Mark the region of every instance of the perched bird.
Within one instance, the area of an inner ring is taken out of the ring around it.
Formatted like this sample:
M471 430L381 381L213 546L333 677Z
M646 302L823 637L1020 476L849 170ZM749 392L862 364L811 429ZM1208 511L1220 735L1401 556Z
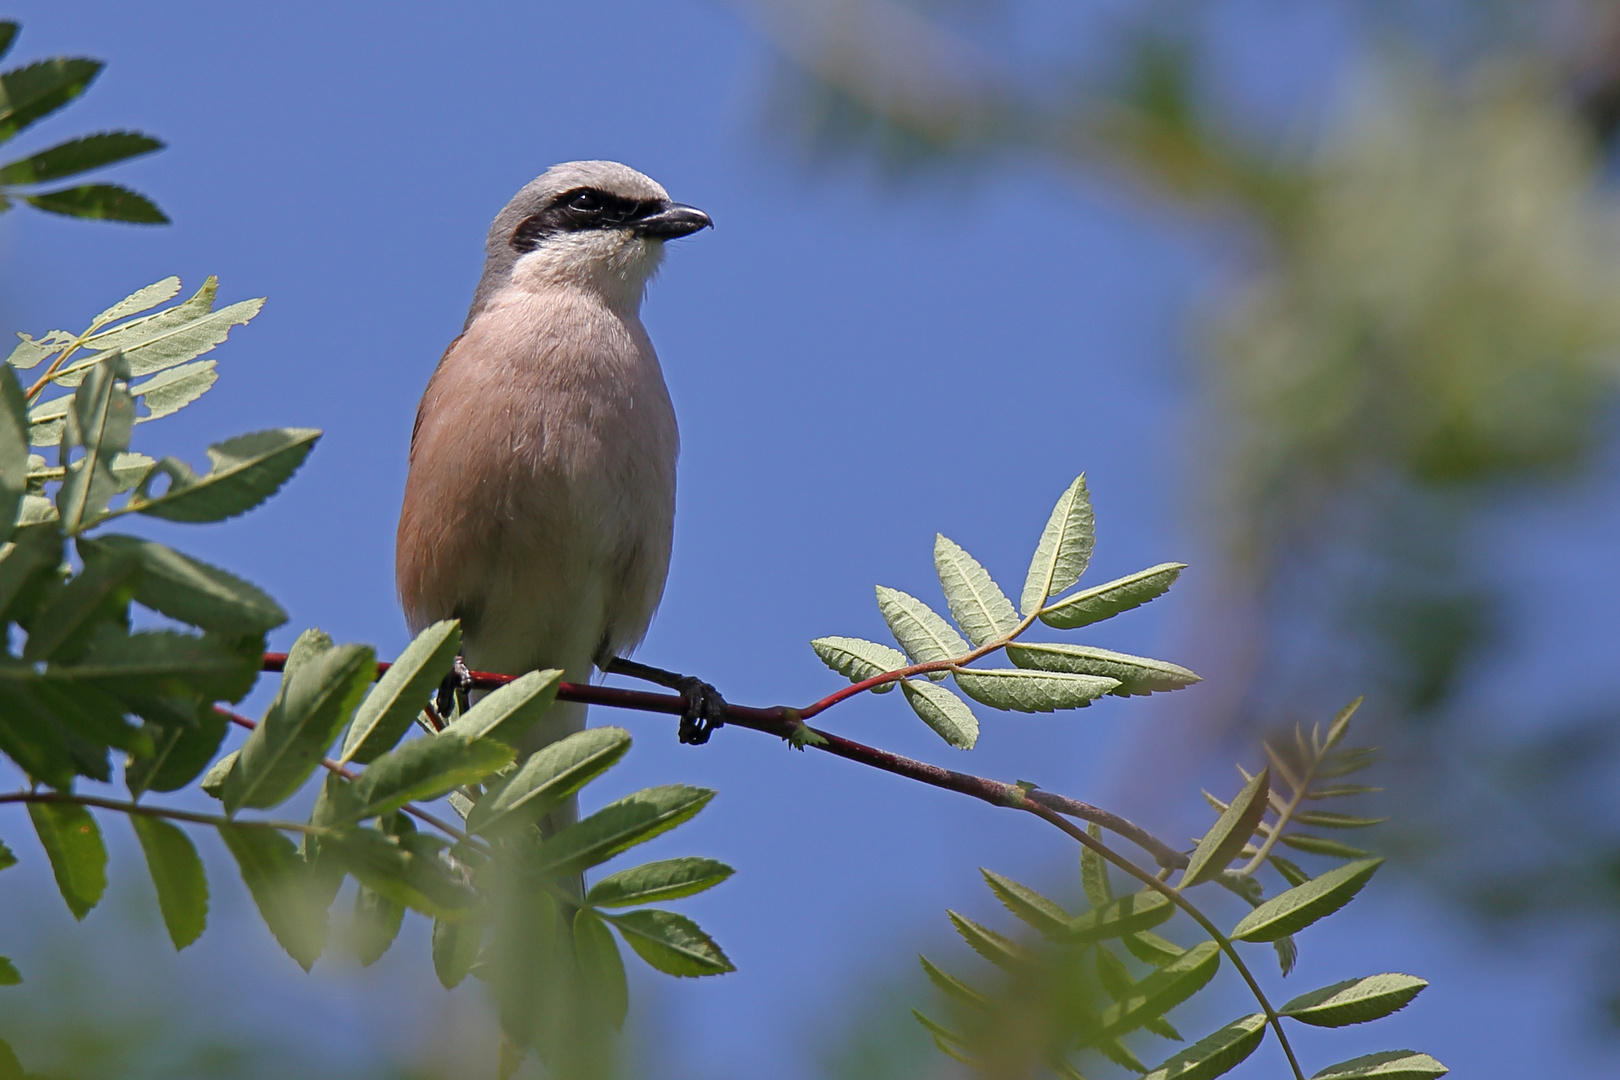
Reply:
M664 589L671 550L678 446L676 420L657 356L638 315L645 290L663 257L665 242L712 225L705 212L670 200L662 186L629 167L604 160L555 165L522 189L496 217L487 236L485 265L464 328L441 358L420 402L411 442L409 473L397 537L396 582L413 633L445 617L461 619L465 663L472 669L511 674L561 667L568 682L589 682L594 667L653 679L687 693L690 714L717 713L724 705L699 682L622 660L644 637ZM523 750L532 751L584 727L584 705L559 701L527 737Z

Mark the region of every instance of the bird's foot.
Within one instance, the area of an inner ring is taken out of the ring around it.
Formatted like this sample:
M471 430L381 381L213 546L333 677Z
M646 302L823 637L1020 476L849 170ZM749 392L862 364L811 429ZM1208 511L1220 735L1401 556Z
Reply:
M447 725L456 714L466 712L469 707L469 693L472 683L471 675L462 655L458 653L454 660L451 672L442 681L437 691L436 704L441 718Z
M678 732L680 743L694 745L706 743L713 731L725 723L727 706L722 696L713 686L695 677L682 675L615 656L607 663L605 671L643 680L678 691L683 699L683 710Z

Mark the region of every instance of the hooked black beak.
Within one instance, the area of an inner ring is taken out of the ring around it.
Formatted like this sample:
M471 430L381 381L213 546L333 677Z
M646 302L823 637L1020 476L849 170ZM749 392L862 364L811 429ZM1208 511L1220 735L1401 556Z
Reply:
M713 224L711 218L704 212L692 206L676 203L664 203L648 214L633 219L630 224L636 235L645 238L664 240L690 235Z

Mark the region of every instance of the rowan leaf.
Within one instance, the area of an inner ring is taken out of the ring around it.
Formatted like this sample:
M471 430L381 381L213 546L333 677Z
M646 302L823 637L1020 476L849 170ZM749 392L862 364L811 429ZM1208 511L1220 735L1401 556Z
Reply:
M450 671L461 644L459 621L445 620L431 625L419 633L378 680L358 707L345 737L339 762L367 764L393 748L409 728L435 690Z
M917 664L953 659L967 654L971 648L954 627L922 601L904 592L877 585L876 594L880 613L907 655ZM930 678L943 679L944 673L931 673Z
M0 143L8 140L33 123L62 107L81 94L105 66L101 62L82 58L59 57L40 61L0 74Z
M1046 937L1055 940L1065 939L1073 918L1060 905L1022 884L981 867L981 872L991 890L1010 912Z
M588 892L586 902L594 906L612 908L667 901L693 895L718 885L734 873L732 868L713 859L684 857L647 863L618 872L595 883Z
M203 865L191 840L181 829L166 821L143 814L130 814L129 818L142 848L157 895L160 911L170 938L177 951L194 942L204 930L208 908L209 892Z
M1082 473L1058 500L1043 531L1029 569L1021 597L1021 611L1026 616L1034 614L1044 608L1049 597L1063 592L1075 584L1087 568L1094 544L1094 517L1084 477Z
M1098 676L1118 680L1119 686L1110 693L1121 696L1142 695L1179 689L1201 680L1199 676L1187 669L1168 662L1090 647L1061 644L1034 643L1030 644L1009 644L1006 648L1008 659L1019 668Z
M354 948L362 967L369 966L381 958L396 938L401 929L406 907L391 898L363 885L356 890L353 916Z
M100 183L83 185L22 197L24 201L36 208L61 215L93 220L109 220L140 224L169 224L170 220L149 198L121 185Z
M904 653L889 646L856 638L832 636L815 639L811 643L813 649L826 665L853 682L858 682L908 666L910 662ZM871 687L872 693L885 693L894 689L894 681Z
M412 802L435 800L455 788L479 782L514 760L513 749L502 743L457 734L431 736L409 740L375 759L352 785L332 824L346 824L391 813Z
M243 435L212 446L207 450L212 466L209 472L200 476L175 458L163 458L137 488L128 505L128 509L162 519L185 522L215 522L250 511L278 490L303 462L322 433L315 429L283 428ZM150 488L158 475L169 477L170 485L162 494L153 495Z
M1319 855L1348 859L1363 859L1371 856L1371 852L1325 837L1290 831L1286 831L1280 838L1281 843L1293 849Z
M517 770L492 782L467 816L468 831L487 836L511 835L533 825L545 814L616 763L632 744L628 731L615 727L599 727L576 732L530 755Z
M1434 1080L1450 1071L1430 1055L1407 1050L1397 1050L1358 1057L1326 1068L1314 1074L1311 1080Z
M62 143L0 168L0 186L22 186L54 180L99 168L163 148L163 143L148 136L132 132L116 131L85 136Z
M1193 995L1213 978L1219 967L1220 947L1215 941L1205 941L1187 950L1174 960L1144 977L1135 987L1130 997L1105 1009L1099 1019L1103 1033L1115 1036L1128 1032L1144 1025L1147 1020L1160 1016Z
M1253 835L1268 807L1270 768L1264 769L1250 780L1199 842L1191 857L1178 888L1183 889L1214 879L1240 854Z
M1095 699L1119 688L1119 680L1095 676L1028 670L1020 668L994 669L956 668L951 671L960 690L976 701L997 709L1025 712L1049 712L1087 707Z
M1270 941L1298 931L1344 907L1367 883L1382 863L1383 859L1369 859L1340 866L1261 904L1240 921L1229 936L1243 941Z
M510 746L516 746L522 735L545 714L555 699L563 674L559 668L528 673L487 694L466 713L448 725L440 735L464 735L475 738L495 740Z
M453 989L463 981L477 961L485 927L484 921L471 916L454 919L435 918L431 949L435 974L445 989Z
M104 535L93 538L81 538L76 545L87 566L98 559L127 557L141 568L133 598L143 605L179 621L230 636L261 635L287 622L287 612L263 591L236 576L153 541L125 535Z
M1081 944L1134 934L1165 922L1174 914L1174 906L1168 898L1151 888L1140 892L1124 895L1102 906L1077 916L1070 922L1067 934L1068 940Z
M274 829L259 826L219 825L217 829L238 865L242 878L274 938L303 969L308 972L324 948L327 932L327 914L309 866L299 857L293 842Z
M30 456L27 411L22 389L12 368L8 364L0 373L0 541L9 539L17 521L28 486L29 460Z
M916 679L905 679L901 684L906 699L918 716L948 743L959 749L973 749L979 734L979 724L976 717L964 702L947 688Z
M643 909L620 914L601 916L616 928L635 952L645 961L659 971L675 976L694 977L726 973L736 970L720 947L690 919L677 913L656 909Z
M1010 970L1029 961L1031 955L1002 935L954 911L947 910L948 917L957 931L971 948L982 957L999 967Z
M106 852L98 826L87 809L77 803L28 803L28 812L42 846L45 850L61 895L75 918L81 921L101 899L106 887Z
M1425 980L1404 974L1385 973L1341 982L1295 997L1281 1007L1278 1012L1313 1026L1337 1027L1379 1019L1402 1009L1428 985Z
M1265 1038L1267 1019L1264 1013L1255 1013L1234 1021L1172 1056L1146 1076L1143 1080L1212 1080L1225 1074L1249 1057Z
M600 915L589 908L582 908L574 916L574 947L586 996L597 1015L616 1030L622 1027L628 1008L628 990L624 966L616 941Z
M939 968L924 956L919 955L919 960L931 982L949 996L971 1007L982 1009L988 1005L988 998L962 981Z
M1041 621L1056 629L1075 629L1104 620L1147 603L1168 591L1186 565L1179 563L1165 563L1076 593L1043 609L1040 614Z
M983 567L961 547L942 535L937 535L934 550L935 565L951 614L975 648L995 638L1013 633L1021 621L1011 602Z
M665 785L641 790L609 805L542 842L530 864L531 871L545 877L576 873L599 864L688 820L701 810L715 794L713 790L683 785Z

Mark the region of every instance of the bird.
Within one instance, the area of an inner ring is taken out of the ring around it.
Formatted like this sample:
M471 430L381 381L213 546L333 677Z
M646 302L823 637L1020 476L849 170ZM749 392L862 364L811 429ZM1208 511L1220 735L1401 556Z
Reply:
M559 667L568 682L587 683L596 668L649 679L679 689L688 700L682 740L701 742L724 711L723 699L703 682L626 659L645 635L662 596L671 554L679 441L676 417L656 353L639 314L645 291L662 262L667 242L713 226L708 213L671 200L663 186L626 165L609 161L575 161L553 166L522 188L496 216L487 235L484 266L461 334L446 349L427 385L415 418L396 547L396 585L412 634L442 619L460 619L465 668L507 674ZM558 701L523 738L519 753L531 753L585 726L584 705Z

